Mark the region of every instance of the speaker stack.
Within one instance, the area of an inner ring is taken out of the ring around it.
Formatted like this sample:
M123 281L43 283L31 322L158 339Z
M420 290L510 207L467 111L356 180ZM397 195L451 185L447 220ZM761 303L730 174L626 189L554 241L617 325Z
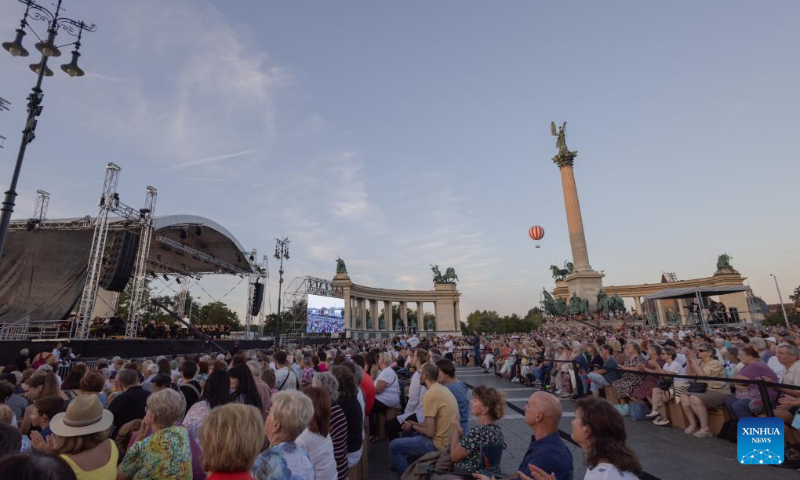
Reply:
M120 292L124 291L133 272L140 237L138 233L125 230L126 231L117 232L111 237L105 252L103 260L99 286L107 291Z
M261 306L263 302L264 292L264 284L260 283L255 283L253 286L253 295L251 301L251 315L255 316L259 314Z

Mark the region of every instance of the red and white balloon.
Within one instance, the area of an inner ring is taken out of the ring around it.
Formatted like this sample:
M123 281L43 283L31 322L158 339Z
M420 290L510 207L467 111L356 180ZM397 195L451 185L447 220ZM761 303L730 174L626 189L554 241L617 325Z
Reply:
M543 227L536 225L530 228L528 233L531 239L537 242L535 247L540 249L539 241L543 238L545 233Z

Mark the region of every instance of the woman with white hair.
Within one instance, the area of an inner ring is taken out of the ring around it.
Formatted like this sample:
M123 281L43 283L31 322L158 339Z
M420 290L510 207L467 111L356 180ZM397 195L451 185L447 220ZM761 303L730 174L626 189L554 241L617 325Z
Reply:
M382 352L377 357L377 362L380 370L375 381L375 401L371 412L370 427L371 435L375 436L377 433L377 416L382 412L386 411L391 408L400 408L400 391L398 378L393 368L391 368L392 358L391 354L387 352Z
M273 404L265 423L265 431L270 447L256 458L255 463L251 470L251 475L258 480L276 480L298 478L316 480L316 474L314 466L308 453L297 445L295 441L300 434L307 428L314 414L314 409L311 399L300 391L294 390L285 390L277 393L273 398Z
M152 394L147 398L146 413L141 425L138 438L144 438L129 449L118 469L117 480L160 478L187 480L192 479L192 459L189 434L186 428L174 425L185 413L185 400L182 394L172 389L165 389ZM152 430L153 434L145 438L147 430Z

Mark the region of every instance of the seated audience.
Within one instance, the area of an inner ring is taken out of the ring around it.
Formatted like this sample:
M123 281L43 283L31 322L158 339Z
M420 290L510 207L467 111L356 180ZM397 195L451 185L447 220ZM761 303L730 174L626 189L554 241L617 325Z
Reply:
M208 414L199 431L200 446L203 452L201 463L203 471L210 472L207 480L254 480L249 471L253 465L256 457L260 451L264 436L261 411L252 406L240 404L227 404L214 409Z
M312 400L314 414L307 427L296 440L297 445L308 453L315 468L317 480L334 480L338 478L333 444L330 434L330 425L331 401L326 389L312 386L307 386L301 391Z
M339 385L334 376L328 372L321 372L315 374L312 380L312 386L322 388L327 392L331 403L331 409L329 435L333 445L333 452L336 465L338 480L343 480L347 477L348 471L348 454L347 443L348 427L346 418L342 409L337 402L339 394Z
M708 408L715 408L723 406L730 393L729 386L723 381L697 382L705 385L705 392L691 392L691 388L680 398L681 404L690 424L683 432L698 437L713 437L708 421ZM687 374L700 376L725 378L723 365L715 357L715 352L711 344L700 344L696 351L696 357L687 348L684 353L687 357Z
M151 393L145 390L140 386L138 372L132 369L123 369L118 373L117 378L122 391L114 400L109 403L108 410L114 415L114 428L112 434L112 438L116 437L116 432L120 427L133 420L145 418L145 409L148 398Z
M230 403L232 399L230 392L231 388L230 378L226 370L216 370L208 376L205 384L203 394L198 402L196 402L185 416L183 420L182 424L196 440L199 438L199 429L202 423L213 408Z
M308 425L314 414L311 398L296 390L288 390L277 393L273 398L273 404L265 423L265 431L270 447L258 456L251 470L252 476L259 480L278 480L299 478L313 480L317 479L314 466L308 453L297 445L296 440Z
M453 431L450 447L450 456L456 471L469 472L475 472L482 469L481 446L486 445L504 445L504 438L501 427L495 423L503 418L505 409L505 395L499 390L479 384L473 391L470 403L470 412L477 418L477 425L466 433L460 423L453 418ZM498 470L491 473L500 473Z

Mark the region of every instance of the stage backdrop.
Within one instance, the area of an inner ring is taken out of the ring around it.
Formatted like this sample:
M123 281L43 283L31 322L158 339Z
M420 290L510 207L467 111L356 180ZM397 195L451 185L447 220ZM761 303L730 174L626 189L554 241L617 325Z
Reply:
M91 246L93 230L73 231L43 230L35 231L10 231L0 263L0 322L4 323L16 321L28 315L34 320L53 320L65 318L79 299L84 285Z

